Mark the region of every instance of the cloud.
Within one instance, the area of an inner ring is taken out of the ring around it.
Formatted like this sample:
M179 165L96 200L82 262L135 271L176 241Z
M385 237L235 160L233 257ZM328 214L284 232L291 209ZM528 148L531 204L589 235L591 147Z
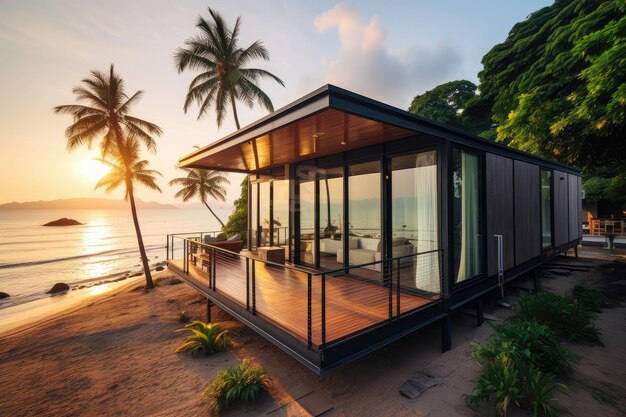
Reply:
M322 58L321 64L324 71L325 82L340 86L402 108L407 108L414 96L443 82L450 81L451 74L460 67L461 55L453 46L443 40L437 41L435 45L428 47L417 45L409 45L401 49L391 50L387 44L387 34L378 17L374 16L366 23L361 21L357 13L345 4L341 3L328 10L315 18L314 25L320 33L336 29L339 37L340 50L336 58Z

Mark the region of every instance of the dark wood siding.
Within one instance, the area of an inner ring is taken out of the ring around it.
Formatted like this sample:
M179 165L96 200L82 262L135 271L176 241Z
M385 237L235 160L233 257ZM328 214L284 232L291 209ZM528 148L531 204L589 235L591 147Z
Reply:
M503 235L504 262L504 270L510 269L515 266L514 258L515 254L514 233L514 212L513 189L513 161L509 158L487 153L486 158L486 195L487 229L487 241L488 275L491 276L497 273L497 249L495 235L499 234Z
M519 265L540 255L541 251L540 232L540 184L539 167L536 165L516 160L514 163L514 193L515 221L515 257L516 265Z
M572 174L568 174L568 179L569 219L569 242L580 238L581 236L580 232L581 226L580 211L580 207L582 203L581 199L580 184L580 177L576 176Z
M568 207L569 203L568 198L568 174L555 170L553 174L554 200L554 238L556 247L567 243L569 239L569 211Z

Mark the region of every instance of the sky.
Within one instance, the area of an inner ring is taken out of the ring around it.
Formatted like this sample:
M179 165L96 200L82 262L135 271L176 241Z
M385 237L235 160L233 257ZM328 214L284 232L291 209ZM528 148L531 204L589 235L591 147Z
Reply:
M270 62L255 62L254 66L268 70L285 81L285 88L268 80L259 85L269 95L277 109L326 84L330 83L404 109L408 108L413 97L447 81L466 79L477 83L483 55L505 39L513 25L551 2L546 0L480 0L344 1L304 1L274 0L258 1L74 0L24 1L0 0L0 163L0 203L82 197L123 198L123 191L107 194L93 188L101 171L92 159L97 156L97 148L66 152L64 130L72 121L70 117L54 115L53 106L74 103L73 88L93 70L107 71L112 63L123 78L129 95L138 90L145 91L144 99L134 107L133 115L158 124L165 132L157 141L157 154L143 153L152 168L164 174L159 183L164 193L140 189L136 195L143 200L175 204L175 189L166 184L169 180L185 174L176 169L177 160L198 146L204 146L234 131L235 125L230 112L218 130L213 112L198 120L196 106L184 114L183 103L193 72L178 73L173 63L173 52L197 32L195 25L200 14L208 19L207 6L215 9L231 24L241 15L240 47L261 39L270 52ZM265 115L266 111L257 105L250 109L239 105L242 127ZM229 206L240 195L241 174L229 174L228 200L221 207Z

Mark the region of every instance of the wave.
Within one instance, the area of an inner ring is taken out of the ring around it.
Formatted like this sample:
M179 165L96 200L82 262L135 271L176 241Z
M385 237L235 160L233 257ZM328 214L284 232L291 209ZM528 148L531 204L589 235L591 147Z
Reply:
M119 255L139 253L139 249L131 249L127 248L125 249L117 249L98 252L67 257L25 262L17 263L10 263L0 264L0 269L16 268L37 265L61 262L72 260L81 259L106 255ZM147 252L165 248L165 245L147 245L145 248Z

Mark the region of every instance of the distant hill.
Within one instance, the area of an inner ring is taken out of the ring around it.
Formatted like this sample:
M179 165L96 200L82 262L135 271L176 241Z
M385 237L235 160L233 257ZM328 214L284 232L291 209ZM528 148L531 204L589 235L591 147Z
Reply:
M8 203L0 205L0 210L7 209L48 209L55 210L60 209L64 210L71 209L126 209L129 207L128 202L121 200L117 200L98 198L72 198L70 199L62 199L47 201L17 202ZM164 209L178 209L174 205L164 204L153 202L144 202L136 197L136 204L138 208L145 209L151 209L155 208Z

